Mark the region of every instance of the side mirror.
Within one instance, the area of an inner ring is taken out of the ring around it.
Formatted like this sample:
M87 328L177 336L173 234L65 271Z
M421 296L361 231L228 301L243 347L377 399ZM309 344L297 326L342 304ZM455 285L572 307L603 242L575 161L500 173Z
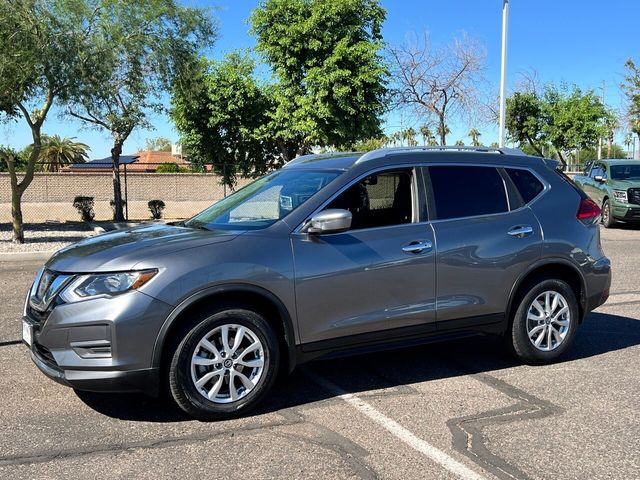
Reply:
M596 175L595 177L594 175L594 180L601 183L605 181L604 177L600 175Z
M351 212L343 209L327 209L313 216L304 229L305 233L316 234L337 233L346 231L351 228L352 216Z

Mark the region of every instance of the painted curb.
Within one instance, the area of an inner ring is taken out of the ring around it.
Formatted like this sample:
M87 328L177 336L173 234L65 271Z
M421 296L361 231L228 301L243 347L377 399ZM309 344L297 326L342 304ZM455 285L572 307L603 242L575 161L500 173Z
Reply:
M0 262L19 262L40 261L44 262L50 258L56 251L40 251L38 252L12 252L0 253Z

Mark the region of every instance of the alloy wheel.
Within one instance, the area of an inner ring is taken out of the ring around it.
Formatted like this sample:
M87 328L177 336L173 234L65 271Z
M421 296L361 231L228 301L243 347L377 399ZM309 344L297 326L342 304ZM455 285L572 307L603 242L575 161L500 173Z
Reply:
M559 292L553 291L545 291L536 297L529 307L527 314L527 334L530 341L538 350L545 351L551 351L557 349L564 341L569 331L571 319L571 313L567 300Z
M214 403L224 404L234 402L247 396L255 387L264 373L265 359L264 347L256 333L246 326L235 324L226 324L217 327L203 336L195 347L191 360L191 375L193 383L199 393L208 400Z

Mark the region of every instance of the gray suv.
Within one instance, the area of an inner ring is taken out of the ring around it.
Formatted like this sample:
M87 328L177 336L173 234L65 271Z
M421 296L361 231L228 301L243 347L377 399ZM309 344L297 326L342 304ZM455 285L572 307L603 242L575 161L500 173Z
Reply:
M543 364L555 361L568 349L585 314L607 301L610 284L610 263L601 250L598 224L600 209L556 169L557 163L505 149L411 148L301 157L222 200L187 221L174 224L154 224L92 237L58 251L39 272L24 304L23 337L38 368L53 380L83 391L140 391L154 395L165 389L183 410L200 419L221 419L246 411L263 400L277 376L310 359L358 351L397 347L432 339L475 334L500 334L510 350L526 364Z

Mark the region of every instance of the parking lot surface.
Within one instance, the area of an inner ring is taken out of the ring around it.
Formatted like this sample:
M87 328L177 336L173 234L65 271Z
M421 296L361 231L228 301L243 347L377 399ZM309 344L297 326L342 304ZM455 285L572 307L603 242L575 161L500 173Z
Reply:
M629 479L640 478L640 244L640 229L620 228L602 231L603 248L612 261L614 274L610 301L587 317L569 354L560 363L543 367L522 366L509 357L496 339L480 338L312 363L302 367L278 384L262 408L246 418L208 424L191 420L167 402L138 395L103 395L75 392L46 379L30 361L27 350L19 341L22 302L39 264L0 263L0 425L0 478L188 478L344 478Z

